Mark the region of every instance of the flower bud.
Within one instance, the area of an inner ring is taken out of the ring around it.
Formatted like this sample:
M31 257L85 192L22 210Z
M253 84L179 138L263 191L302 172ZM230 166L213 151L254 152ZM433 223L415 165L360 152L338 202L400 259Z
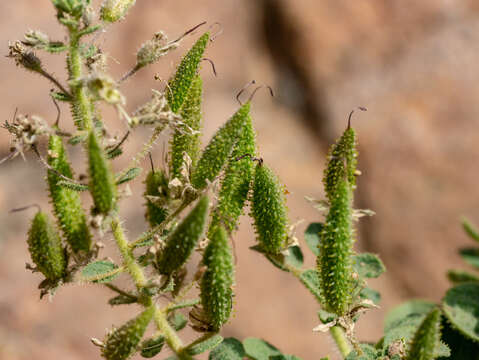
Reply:
M130 8L135 4L136 0L105 0L102 5L100 11L100 17L102 21L113 23L123 19Z

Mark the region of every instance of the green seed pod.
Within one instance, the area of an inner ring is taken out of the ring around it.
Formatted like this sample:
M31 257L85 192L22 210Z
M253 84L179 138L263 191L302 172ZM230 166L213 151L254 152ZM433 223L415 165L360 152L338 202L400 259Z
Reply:
M178 269L185 264L195 247L197 243L203 234L208 213L209 201L208 196L203 196L194 208L176 228L168 239L164 249L158 255L157 268L161 274L170 274Z
M212 328L216 331L229 319L232 308L232 299L233 293L231 288L234 281L234 275L233 258L225 229L221 226L217 226L214 230L209 243L204 253L203 262L207 269L202 278L201 283L201 300L204 311Z
M146 201L146 210L145 217L151 227L161 224L165 219L168 213L166 207L161 206L161 201L163 200L167 201L168 195L168 180L162 171L157 170L155 171L150 171L147 176L145 181L146 189L144 194Z
M180 113L183 123L175 132L171 141L170 172L172 179L176 178L181 179L183 178L181 171L184 161L184 152L188 155L192 161L192 167L196 165L200 149L200 133L202 116L201 113L202 91L202 80L197 74L193 80L187 97L181 109Z
M197 73L199 66L210 37L209 31L201 36L182 60L173 78L169 82L169 89L167 98L171 109L174 113L178 113L188 95L189 90L192 84L194 78Z
M230 162L225 171L225 176L222 180L218 203L214 212L210 228L218 224L223 224L228 233L232 233L236 228L239 217L243 212L243 208L250 188L251 181L253 177L254 165L250 158L246 157L236 160L247 153L254 157L256 152L255 135L251 118L248 114L246 123L242 134L232 153Z
M102 5L100 11L100 17L102 21L113 23L123 19L130 8L135 4L136 0L105 0Z
M144 334L146 329L154 314L155 310L155 306L150 306L134 319L130 320L119 328L112 331L107 335L102 352L103 357L108 360L123 360L127 359L137 351L137 346Z
M255 231L261 247L266 253L276 254L283 250L286 244L288 231L287 226L287 210L285 202L284 189L274 173L265 165L260 162L256 166L253 186L252 207L252 213L254 220Z
M114 175L110 168L110 166L105 154L104 150L100 145L94 131L91 131L88 138L88 146L89 172L90 180L89 187L94 203L94 212L97 213L107 215L114 207L116 200L116 188Z
M352 275L353 272L351 259L352 255L353 235L352 202L352 191L346 176L336 184L336 186L333 198L330 199L330 208L322 231L320 232L319 253L317 260L321 292L325 309L340 316L346 313L351 302L351 297L353 280Z
M437 356L435 351L439 345L441 335L440 331L441 313L439 309L435 308L428 314L419 327L414 336L411 342L406 359L409 360L434 360Z
M82 251L86 253L90 251L91 243L91 236L78 192L68 188L57 185L61 178L54 171L48 171L47 180L55 214L65 238L74 253ZM69 178L73 178L73 174L61 137L56 135L51 135L49 139L48 150L48 164L59 173Z
M212 181L217 177L225 164L239 138L240 138L249 116L250 107L250 103L248 102L240 107L238 111L217 131L205 149L194 170L191 176L191 184L197 189L203 189L207 184L207 180Z
M54 225L46 213L39 211L35 216L32 222L29 232L27 241L29 246L29 250L32 260L42 274L50 281L55 282L63 278L65 274L66 266L66 261L64 251L61 243L61 239Z

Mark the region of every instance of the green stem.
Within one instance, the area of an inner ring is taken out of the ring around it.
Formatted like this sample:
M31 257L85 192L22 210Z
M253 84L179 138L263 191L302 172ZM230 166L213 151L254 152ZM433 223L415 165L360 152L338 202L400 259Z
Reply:
M347 356L351 351L351 347L342 329L338 326L334 326L330 328L330 333L338 348L341 354L345 359Z
M166 341L169 346L176 354L180 354L183 347L182 342L175 331L168 322L166 312L163 310L156 308L154 319L157 326L162 332L163 336L165 337Z

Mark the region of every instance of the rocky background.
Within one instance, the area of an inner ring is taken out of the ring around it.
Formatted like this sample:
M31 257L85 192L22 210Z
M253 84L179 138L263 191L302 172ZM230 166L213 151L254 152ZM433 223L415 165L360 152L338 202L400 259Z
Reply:
M287 186L291 220L305 219L299 228L301 234L308 222L318 220L320 215L304 200L305 195L322 199L321 180L327 147L344 129L349 111L361 104L370 111L355 114L354 125L359 134L361 175L355 205L377 211L377 216L361 221L357 248L380 254L389 271L371 284L383 294L382 308L364 316L357 329L361 340L378 339L386 311L406 298L426 298L438 301L448 285L443 273L449 268L463 266L454 250L469 243L458 222L462 214L479 224L479 188L476 184L479 160L479 101L479 4L474 0L436 1L264 0L237 1L139 0L125 22L112 26L96 41L110 56L111 70L119 76L133 64L136 49L157 30L164 30L173 38L201 21L220 22L225 30L208 50L208 57L214 60L219 74L215 79L206 64L201 71L205 81L205 142L236 108L235 93L251 79L273 86L276 93L274 100L260 91L253 100L253 112L261 154ZM43 179L45 171L30 153L25 163L20 157L0 166L0 359L99 359L99 350L90 344L89 337L102 337L106 329L131 317L138 309L112 308L106 304L108 292L100 287L84 285L63 287L51 302L37 299L39 277L24 270L25 262L30 261L25 240L31 213L9 214L9 209L34 202L48 208ZM307 360L336 354L328 335L311 333L317 323L316 304L303 287L287 274L281 273L247 247L255 243L249 220L245 218L235 239L237 254L237 281L234 317L224 330L224 335L242 338L248 336L264 337L287 353L293 353ZM47 94L52 85L15 67L10 59L0 57L0 120L12 118L16 106L22 113L37 114L53 121L57 113ZM62 28L54 22L54 12L49 0L0 1L0 42L6 55L9 40L19 39L27 29L40 29L61 40L65 36ZM166 80L195 37L185 39L183 47L157 65L138 74L123 86L130 111L149 98L150 89L163 86L152 79L155 73ZM132 186L133 196L124 202L123 215L132 238L144 228L140 180ZM48 68L62 79L65 74L62 57L41 56ZM109 130L120 135L126 130L113 111L107 109ZM132 155L148 135L146 130L131 137L126 146ZM0 158L8 154L9 142L6 131L0 131ZM84 170L84 154L76 149L71 156ZM63 107L62 124L68 129L67 107ZM160 145L154 155L159 163L163 153ZM127 157L115 163L120 168L127 163ZM103 241L112 246L109 235ZM305 260L313 265L312 255ZM118 256L113 250L106 255Z

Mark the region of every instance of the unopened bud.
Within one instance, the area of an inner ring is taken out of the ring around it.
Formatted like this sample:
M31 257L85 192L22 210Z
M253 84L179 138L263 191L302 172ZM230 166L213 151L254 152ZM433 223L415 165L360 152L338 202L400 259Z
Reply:
M145 42L137 52L137 67L140 68L154 63L158 61L161 57L165 55L170 51L178 47L178 42L167 43L168 40L166 34L161 31L156 33L155 33L152 39Z
M28 50L22 42L17 41L14 43L9 45L9 54L6 56L12 58L15 60L17 66L20 65L29 70L37 72L42 72L41 61L33 52Z
M102 5L100 12L100 16L103 21L113 23L123 19L130 8L135 4L136 0L105 0Z

